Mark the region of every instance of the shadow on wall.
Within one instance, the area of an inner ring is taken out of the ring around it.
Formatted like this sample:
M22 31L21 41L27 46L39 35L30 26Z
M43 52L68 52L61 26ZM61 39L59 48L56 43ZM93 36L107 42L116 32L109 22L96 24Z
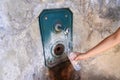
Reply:
M99 7L100 17L103 18L115 20L120 20L120 0L98 0Z
M111 7L107 8L105 11L101 11L100 14L100 18L103 18L115 20L120 20L120 7L118 7L112 8Z

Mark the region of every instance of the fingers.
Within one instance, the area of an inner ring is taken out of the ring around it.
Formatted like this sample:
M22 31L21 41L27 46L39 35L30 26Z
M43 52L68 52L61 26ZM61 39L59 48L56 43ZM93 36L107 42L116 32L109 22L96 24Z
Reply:
M80 56L76 57L74 60L76 61L81 60L85 60Z
M69 56L70 60L74 60L77 56L78 55L73 52L71 52Z
M78 61L79 60L85 60L89 57L84 53L79 54L77 57L76 56L74 60Z
M70 60L75 60L76 61L81 60L85 60L89 57L86 55L86 53L72 52L71 52L69 56L68 56Z
M74 59L75 61L82 60L78 58L80 57L77 57Z

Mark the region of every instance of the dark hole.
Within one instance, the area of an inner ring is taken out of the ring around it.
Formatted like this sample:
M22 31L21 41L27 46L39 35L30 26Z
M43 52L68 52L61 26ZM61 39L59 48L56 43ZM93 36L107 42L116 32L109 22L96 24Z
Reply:
M61 48L59 47L58 46L57 51L60 51Z
M57 55L62 55L60 54L64 53L64 45L62 44L57 44L54 49L54 54Z

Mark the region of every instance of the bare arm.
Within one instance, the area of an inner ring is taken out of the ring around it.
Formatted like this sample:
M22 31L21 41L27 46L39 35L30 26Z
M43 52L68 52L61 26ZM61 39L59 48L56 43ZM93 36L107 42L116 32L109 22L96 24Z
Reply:
M75 58L73 59L78 60L87 59L88 58L96 55L114 46L118 44L119 42L120 44L120 27L116 32L106 38L94 47L86 52L86 53L82 54L81 55L78 51L77 54L79 53L79 55Z

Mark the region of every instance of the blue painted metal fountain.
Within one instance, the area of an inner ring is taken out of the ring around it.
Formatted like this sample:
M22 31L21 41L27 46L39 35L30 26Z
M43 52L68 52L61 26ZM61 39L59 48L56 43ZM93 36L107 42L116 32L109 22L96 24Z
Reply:
M65 61L68 60L67 55L68 53L72 51L73 47L72 46L72 35L73 31L72 33L73 17L72 12L67 8L64 8L60 9L47 9L43 10L39 17L39 24L41 36L43 48L43 52L45 61L45 65L48 67L53 67L58 64L60 64L60 63Z

